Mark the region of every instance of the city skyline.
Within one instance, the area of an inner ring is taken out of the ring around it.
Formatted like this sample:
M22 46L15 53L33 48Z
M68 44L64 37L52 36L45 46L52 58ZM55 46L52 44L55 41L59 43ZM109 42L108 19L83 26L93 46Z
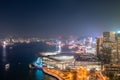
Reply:
M82 36L91 35L95 37L95 36L99 36L105 31L115 31L120 30L119 25L120 27L120 15L119 17L120 12L119 7L120 9L120 1L116 0L109 0L111 1L105 0L91 0L93 1L85 0L79 0L81 1L73 0L34 0L36 1L29 0L25 0L17 1L13 0L11 1L7 0L5 1L0 1L0 36L14 35L17 36L33 36L46 37L69 36L71 35L76 36Z

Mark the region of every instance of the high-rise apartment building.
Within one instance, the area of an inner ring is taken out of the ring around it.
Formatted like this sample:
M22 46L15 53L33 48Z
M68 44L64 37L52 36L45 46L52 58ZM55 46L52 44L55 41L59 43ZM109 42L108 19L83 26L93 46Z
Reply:
M120 74L120 33L110 32L104 32L103 35L103 40L101 41L100 37L97 41L97 50L98 58L100 58L100 61L101 59L103 66L104 64L104 68L105 74L109 76L110 75L116 73L116 74Z
M104 43L105 42L115 42L115 32L103 32Z
M101 54L102 52L103 56L104 54L105 60L104 59L105 63L112 63L113 64L120 63L120 33L116 33L111 31L112 32L103 32L103 39L102 43L101 43L100 39L99 42L96 44L102 44L96 47L98 48L96 49L99 49L99 51L97 51L97 54Z

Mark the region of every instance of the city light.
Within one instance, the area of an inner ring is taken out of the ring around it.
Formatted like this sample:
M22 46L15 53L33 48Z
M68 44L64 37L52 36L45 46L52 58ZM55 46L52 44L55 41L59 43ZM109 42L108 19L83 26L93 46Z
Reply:
M117 33L120 33L120 31L117 31Z
M40 68L44 67L43 66L42 62L42 58L39 57L35 63L34 62L35 67Z

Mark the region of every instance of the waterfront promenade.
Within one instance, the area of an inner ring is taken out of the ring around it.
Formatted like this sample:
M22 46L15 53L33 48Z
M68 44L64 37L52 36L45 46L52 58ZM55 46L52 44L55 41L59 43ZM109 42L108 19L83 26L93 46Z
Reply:
M43 68L43 71L48 74L53 76L60 80L108 80L110 79L102 75L103 74L99 71L93 72L88 71L86 68L75 69L67 71L69 70L61 70L53 68L52 69L50 68Z
M56 71L52 69L51 71L49 68L43 68L43 71L48 74L55 77L59 80L63 80L61 77L54 73L55 71L56 73Z

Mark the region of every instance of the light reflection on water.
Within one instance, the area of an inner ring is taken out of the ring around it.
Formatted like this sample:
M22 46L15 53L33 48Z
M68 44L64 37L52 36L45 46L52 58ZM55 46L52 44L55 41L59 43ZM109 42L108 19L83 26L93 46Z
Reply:
M7 57L6 52L6 45L3 45L2 50L3 51L2 54L2 60L4 64L5 64L7 60L6 59L6 55Z
M38 80L57 80L57 79L51 76L46 74L41 70L30 70L29 73L29 80L33 80L31 79Z
M26 61L32 62L30 61L35 61L33 60L34 58L35 57L33 52L31 51L30 50L28 46L28 49L24 48L23 47L25 46L19 47L14 47L13 49L9 49L9 47L7 46L3 46L0 48L2 51L0 53L2 53L1 55L0 62L1 60L0 64L4 64L2 65L0 65L0 75L1 73L0 78L0 80L10 80L8 79L15 80L57 80L56 78L52 77L51 76L46 74L41 70L29 70L28 67L29 63ZM6 71L4 67L4 65L8 63L8 61L10 65L10 69ZM34 56L31 56L32 55Z
M36 70L36 80L43 80L44 76L43 72L41 71L43 70Z

